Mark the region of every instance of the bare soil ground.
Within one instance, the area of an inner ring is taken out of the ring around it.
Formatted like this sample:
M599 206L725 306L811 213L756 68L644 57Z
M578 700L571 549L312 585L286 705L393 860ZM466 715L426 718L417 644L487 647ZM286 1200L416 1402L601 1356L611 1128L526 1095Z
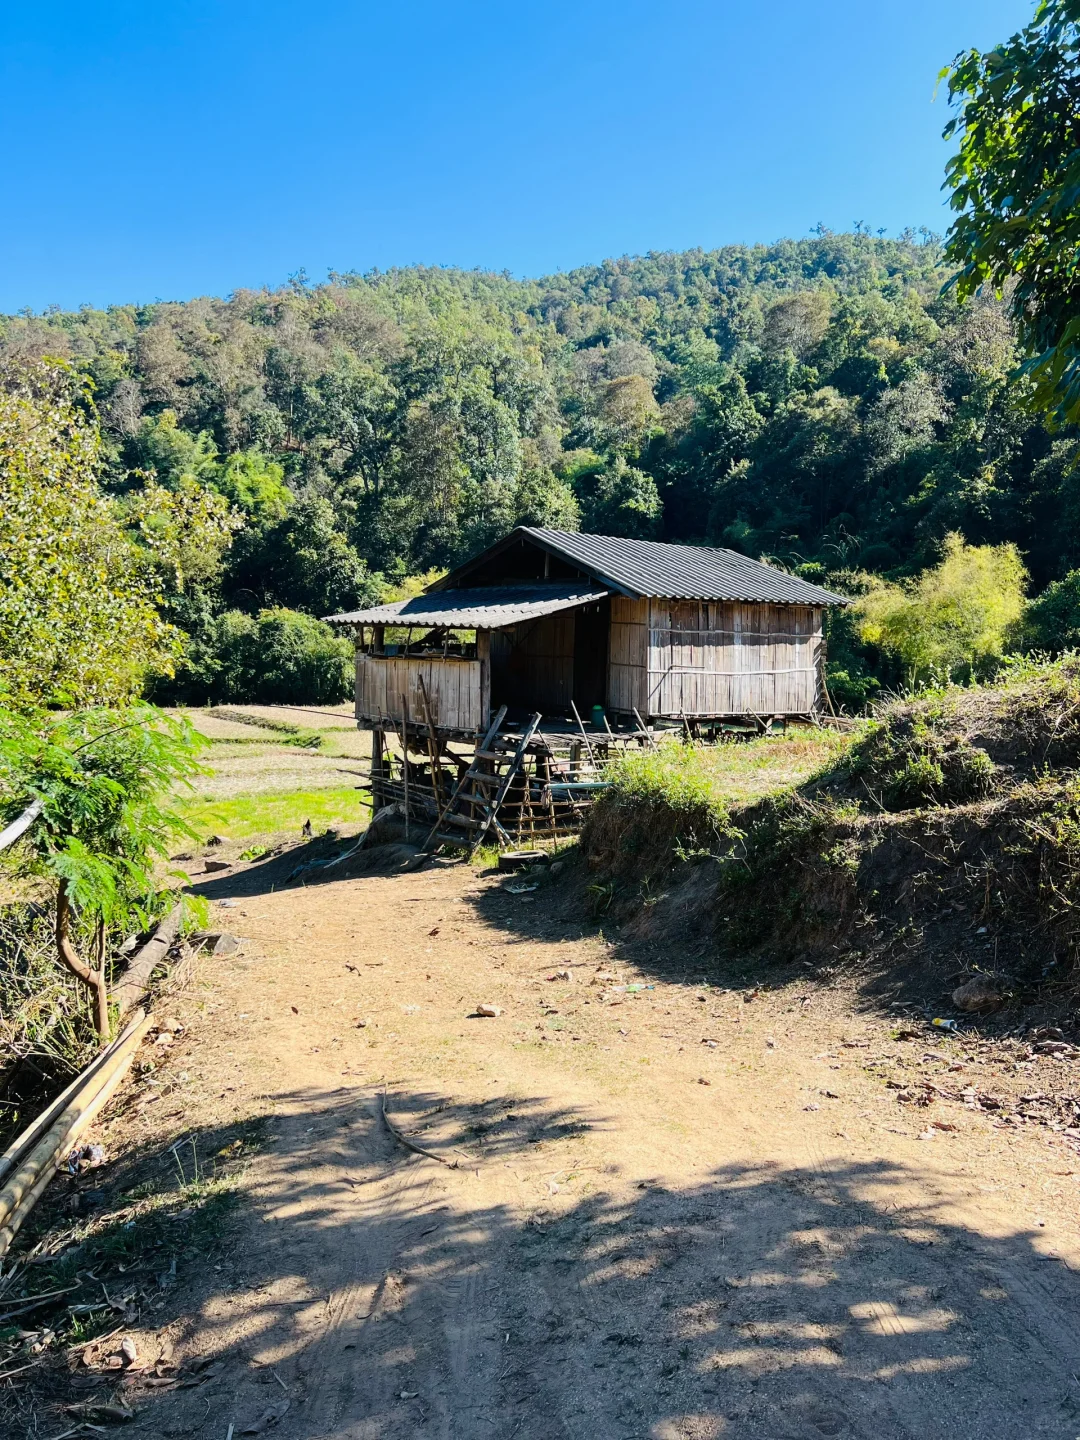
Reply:
M59 1435L79 1422L58 1405L123 1399L137 1410L128 1432L164 1437L266 1434L286 1440L388 1440L426 1434L453 1440L712 1440L1076 1437L1080 1432L1080 1158L1068 1115L1077 1063L1017 1044L941 1036L862 992L855 978L718 970L675 933L661 944L598 931L573 866L537 885L444 862L410 872L405 851L386 846L374 870L320 883L287 883L297 851L204 883L218 925L245 937L239 955L204 959L176 1008L187 1030L131 1088L98 1135L112 1162L68 1187L97 1186L116 1227L136 1226L131 1199L200 1159L250 1153L238 1173L239 1204L201 1239L199 1206L180 1212L111 1292L140 1359L128 1374L107 1369L110 1342L73 1351L64 1367L10 1395L11 1434ZM58 1231L72 1198L56 1185L26 1243ZM383 1119L389 1120L444 1163L408 1151Z

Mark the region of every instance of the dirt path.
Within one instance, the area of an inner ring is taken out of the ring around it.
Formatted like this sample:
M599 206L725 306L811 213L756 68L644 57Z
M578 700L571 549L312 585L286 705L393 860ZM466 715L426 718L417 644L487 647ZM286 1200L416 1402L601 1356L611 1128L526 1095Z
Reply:
M192 1307L177 1323L138 1336L142 1354L168 1337L181 1364L225 1361L200 1387L145 1396L138 1427L157 1436L271 1433L276 1437L388 1440L421 1434L463 1440L767 1437L1073 1437L1080 1434L1080 1258L1075 1218L1078 1156L1059 1135L998 1125L988 1115L945 1100L914 1112L865 1065L880 1056L895 1068L982 1078L955 1041L897 1040L886 1017L856 1011L852 995L797 981L767 993L702 985L701 960L622 950L575 922L573 904L557 885L518 895L460 865L269 891L282 875L267 865L207 887L222 923L247 938L241 956L207 961L187 1004L188 1036L169 1063L185 1077L183 1109L166 1122L152 1105L140 1112L141 1143L162 1144L170 1127L204 1149L237 1120L268 1116L266 1143L244 1175L246 1196L219 1271L178 1275ZM383 1084L393 1122L457 1167L409 1154L390 1134L380 1112ZM503 1007L499 1018L469 1018L478 1002ZM132 1112L114 1123L134 1141Z

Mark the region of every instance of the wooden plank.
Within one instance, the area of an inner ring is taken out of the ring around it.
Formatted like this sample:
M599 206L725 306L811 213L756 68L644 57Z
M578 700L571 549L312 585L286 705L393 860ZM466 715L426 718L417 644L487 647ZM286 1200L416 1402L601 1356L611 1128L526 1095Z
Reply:
M482 728L481 662L454 657L426 656L358 656L357 667L358 718L375 722L383 718L399 724L403 719L406 705L413 714L421 713L419 681L423 678L432 712L440 727L467 731Z

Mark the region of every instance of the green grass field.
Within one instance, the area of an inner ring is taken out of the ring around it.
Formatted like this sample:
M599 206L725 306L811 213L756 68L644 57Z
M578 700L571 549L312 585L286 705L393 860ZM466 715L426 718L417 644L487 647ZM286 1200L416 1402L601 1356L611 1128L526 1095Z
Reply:
M365 821L370 809L366 795L350 787L260 793L226 799L198 796L180 801L176 808L203 840L212 835L238 840L259 836L299 832L308 819L316 831L343 824L359 824Z

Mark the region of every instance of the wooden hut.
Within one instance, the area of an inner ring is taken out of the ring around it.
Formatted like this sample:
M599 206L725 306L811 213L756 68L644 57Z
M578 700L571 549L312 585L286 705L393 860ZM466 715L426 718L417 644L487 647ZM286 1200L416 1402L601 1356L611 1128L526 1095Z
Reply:
M356 644L356 713L358 724L372 729L371 790L375 808L393 800L432 839L454 837L471 846L494 836L502 848L555 841L576 831L595 791L605 786L603 763L619 747L655 744L655 726L674 723L692 733L727 728L765 730L776 720L813 717L824 701L822 617L827 606L846 603L842 597L732 551L520 527L412 599L327 618L353 634Z
M589 716L598 705L611 720L719 722L813 716L824 704L822 619L826 607L847 601L809 582L729 550L522 527L440 579L420 597L328 618L356 637L356 711L358 722L374 725L420 718L426 704L436 727L469 735L482 731L499 707L551 717Z

